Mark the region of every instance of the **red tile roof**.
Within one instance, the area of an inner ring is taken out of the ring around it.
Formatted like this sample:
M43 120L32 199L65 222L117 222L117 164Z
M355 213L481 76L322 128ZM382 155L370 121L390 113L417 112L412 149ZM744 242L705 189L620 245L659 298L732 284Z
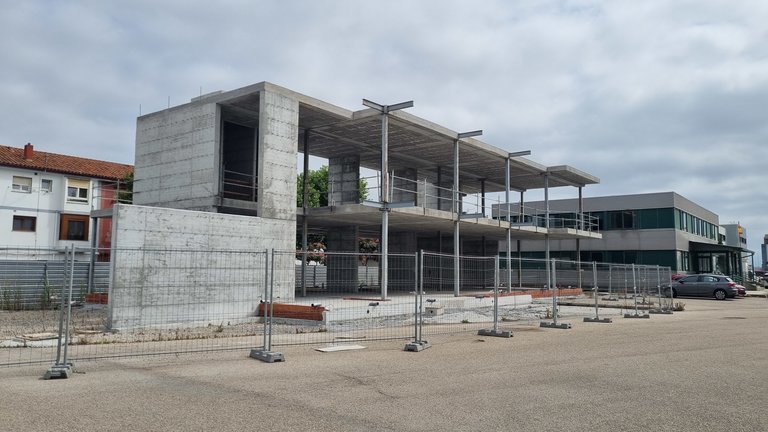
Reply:
M31 170L52 172L92 178L115 180L121 179L128 173L133 172L133 166L129 165L83 158L39 151L33 149L32 158L27 161L24 157L24 148L18 148L6 146L0 146L0 166L6 166Z

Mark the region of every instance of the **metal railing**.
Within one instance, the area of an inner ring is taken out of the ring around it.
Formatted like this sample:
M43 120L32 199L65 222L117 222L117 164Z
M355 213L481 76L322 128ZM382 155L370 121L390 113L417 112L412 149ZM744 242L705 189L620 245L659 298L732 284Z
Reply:
M223 198L254 202L257 202L257 191L258 187L256 177L252 174L239 172L228 170L223 170L222 185L222 194Z
M443 187L424 180L415 180L397 176L390 172L390 193L393 205L446 211L458 215L463 219L484 219L510 222L514 226L532 226L543 228L547 226L546 213L539 208L505 202L495 197L461 191L456 192L453 188ZM571 212L567 215L559 214L549 214L549 226L554 229L567 228L591 232L599 232L599 219L586 213ZM368 201L377 201L381 193L380 176L365 177L367 186L366 194ZM329 181L328 206L340 205L343 201L336 201L334 191L341 189L337 182Z

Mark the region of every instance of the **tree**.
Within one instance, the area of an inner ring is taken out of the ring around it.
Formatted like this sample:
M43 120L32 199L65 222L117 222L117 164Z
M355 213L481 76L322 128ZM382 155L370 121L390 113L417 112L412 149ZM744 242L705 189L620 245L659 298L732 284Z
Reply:
M118 196L117 198L119 203L124 203L131 204L133 200L133 194L134 172L130 171L131 172L126 173L118 183Z
M323 207L328 206L328 196L329 192L328 185L328 166L323 165L318 170L309 170L308 175L308 207L312 208L317 207ZM299 173L297 179L297 207L303 207L303 187L304 173ZM365 179L359 179L359 198L361 202L367 198L367 184Z

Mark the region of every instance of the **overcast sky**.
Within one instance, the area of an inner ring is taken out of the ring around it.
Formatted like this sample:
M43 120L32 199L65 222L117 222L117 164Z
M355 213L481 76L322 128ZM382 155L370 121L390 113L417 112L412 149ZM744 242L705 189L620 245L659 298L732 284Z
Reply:
M34 1L0 0L0 99L0 144L19 147L31 141L36 149L133 164L136 116L186 102L198 94L268 81L349 109L361 109L362 97L389 104L414 99L411 113L458 131L484 129L482 140L510 151L531 149L533 160L548 165L569 164L599 177L602 184L585 188L585 196L675 191L720 215L720 223L740 222L747 230L750 248L759 253L763 235L768 233L768 146L768 2L763 0L525 1L340 1L157 1Z

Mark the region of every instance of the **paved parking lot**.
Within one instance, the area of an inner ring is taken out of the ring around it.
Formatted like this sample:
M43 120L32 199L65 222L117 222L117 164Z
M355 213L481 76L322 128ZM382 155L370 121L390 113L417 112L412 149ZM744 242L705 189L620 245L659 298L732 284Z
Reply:
M434 347L420 353L402 352L403 342L372 342L363 350L321 354L309 347L284 348L286 363L267 364L252 360L244 352L87 362L77 365L79 372L68 380L42 381L43 366L0 369L0 430L126 431L131 430L294 430L317 431L407 430L484 431L768 431L768 299L748 298L720 302L702 299L678 299L686 303L686 312L644 320L616 318L612 324L588 324L573 320L572 330L543 329L526 325L518 325L513 339L497 339L465 334L432 339Z

